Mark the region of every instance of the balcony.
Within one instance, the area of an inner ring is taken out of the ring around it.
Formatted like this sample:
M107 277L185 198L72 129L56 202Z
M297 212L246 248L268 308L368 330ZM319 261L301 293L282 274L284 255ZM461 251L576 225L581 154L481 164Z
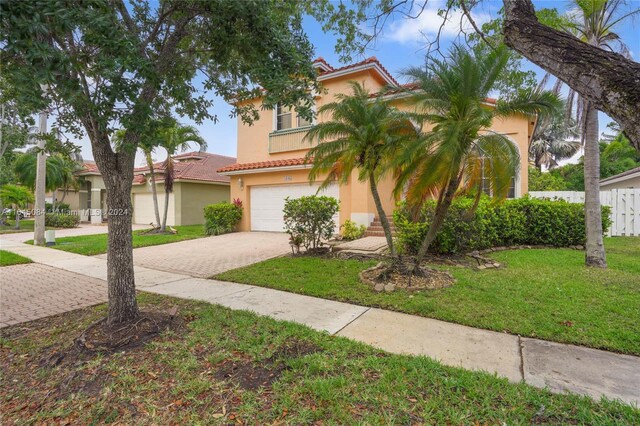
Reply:
M316 145L316 142L311 143L303 140L311 126L290 129L275 131L269 134L269 153L271 154L291 151L306 150Z

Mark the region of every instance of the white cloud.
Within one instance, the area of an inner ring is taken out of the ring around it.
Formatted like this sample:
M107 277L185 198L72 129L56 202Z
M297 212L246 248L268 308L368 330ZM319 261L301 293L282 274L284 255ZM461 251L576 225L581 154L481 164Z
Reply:
M445 22L444 16L438 15L438 9L446 7L443 2L429 1L418 18L396 17L395 21L388 26L383 37L387 40L404 44L410 44L423 43L425 39L432 40L436 37L439 31L442 38L453 38L459 35L461 27L465 32L470 33L473 29L470 23L463 15L462 10L450 11ZM471 13L475 23L479 26L491 19L490 16L484 13ZM419 12L421 5L415 7L411 14L414 15Z

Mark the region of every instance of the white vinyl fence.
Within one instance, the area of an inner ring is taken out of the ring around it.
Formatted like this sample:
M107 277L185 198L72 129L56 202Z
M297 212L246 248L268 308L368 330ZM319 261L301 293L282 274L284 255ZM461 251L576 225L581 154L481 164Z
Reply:
M627 189L614 189L600 192L600 200L602 205L606 205L611 207L611 216L612 224L608 232L608 236L640 236L640 189L625 188ZM534 198L562 199L574 203L584 203L584 192L576 191L530 191L529 195Z

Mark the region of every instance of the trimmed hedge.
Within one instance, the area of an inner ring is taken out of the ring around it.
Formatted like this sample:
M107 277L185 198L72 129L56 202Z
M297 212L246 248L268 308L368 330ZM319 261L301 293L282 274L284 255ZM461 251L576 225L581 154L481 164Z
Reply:
M78 226L80 222L80 216L73 214L51 213L45 213L45 226L57 228L73 228Z
M241 203L235 203L224 202L220 203L204 206L205 230L206 235L218 235L233 232L236 226L242 217L243 209Z
M474 200L469 198L459 198L455 200L449 210L445 221L434 242L431 246L430 251L437 254L454 254L500 246L523 245L550 245L561 247L584 244L586 236L584 218L584 205L560 200L533 199L526 196L518 199L508 200L498 204L483 196L476 210L472 212ZM400 203L394 214L394 223L396 227L399 246L406 254L415 254L425 236L435 209L436 200L430 200L423 207L417 221L413 221L404 204ZM603 230L607 230L611 223L609 218L610 208L603 205Z

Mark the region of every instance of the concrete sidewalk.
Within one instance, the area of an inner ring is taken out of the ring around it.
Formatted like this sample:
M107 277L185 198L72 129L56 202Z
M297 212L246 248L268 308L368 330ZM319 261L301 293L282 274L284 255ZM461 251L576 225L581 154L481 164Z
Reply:
M248 310L264 316L301 323L312 328L366 343L390 352L426 356L434 358L447 365L491 372L515 382L523 381L537 387L546 387L555 392L570 391L598 398L604 396L640 406L640 358L587 348L527 338L454 324L432 319L354 305L248 285L203 279L135 266L136 285L140 290L182 298L204 301L240 310ZM0 239L0 246L4 249L26 256L39 263L106 281L106 260L21 244Z

